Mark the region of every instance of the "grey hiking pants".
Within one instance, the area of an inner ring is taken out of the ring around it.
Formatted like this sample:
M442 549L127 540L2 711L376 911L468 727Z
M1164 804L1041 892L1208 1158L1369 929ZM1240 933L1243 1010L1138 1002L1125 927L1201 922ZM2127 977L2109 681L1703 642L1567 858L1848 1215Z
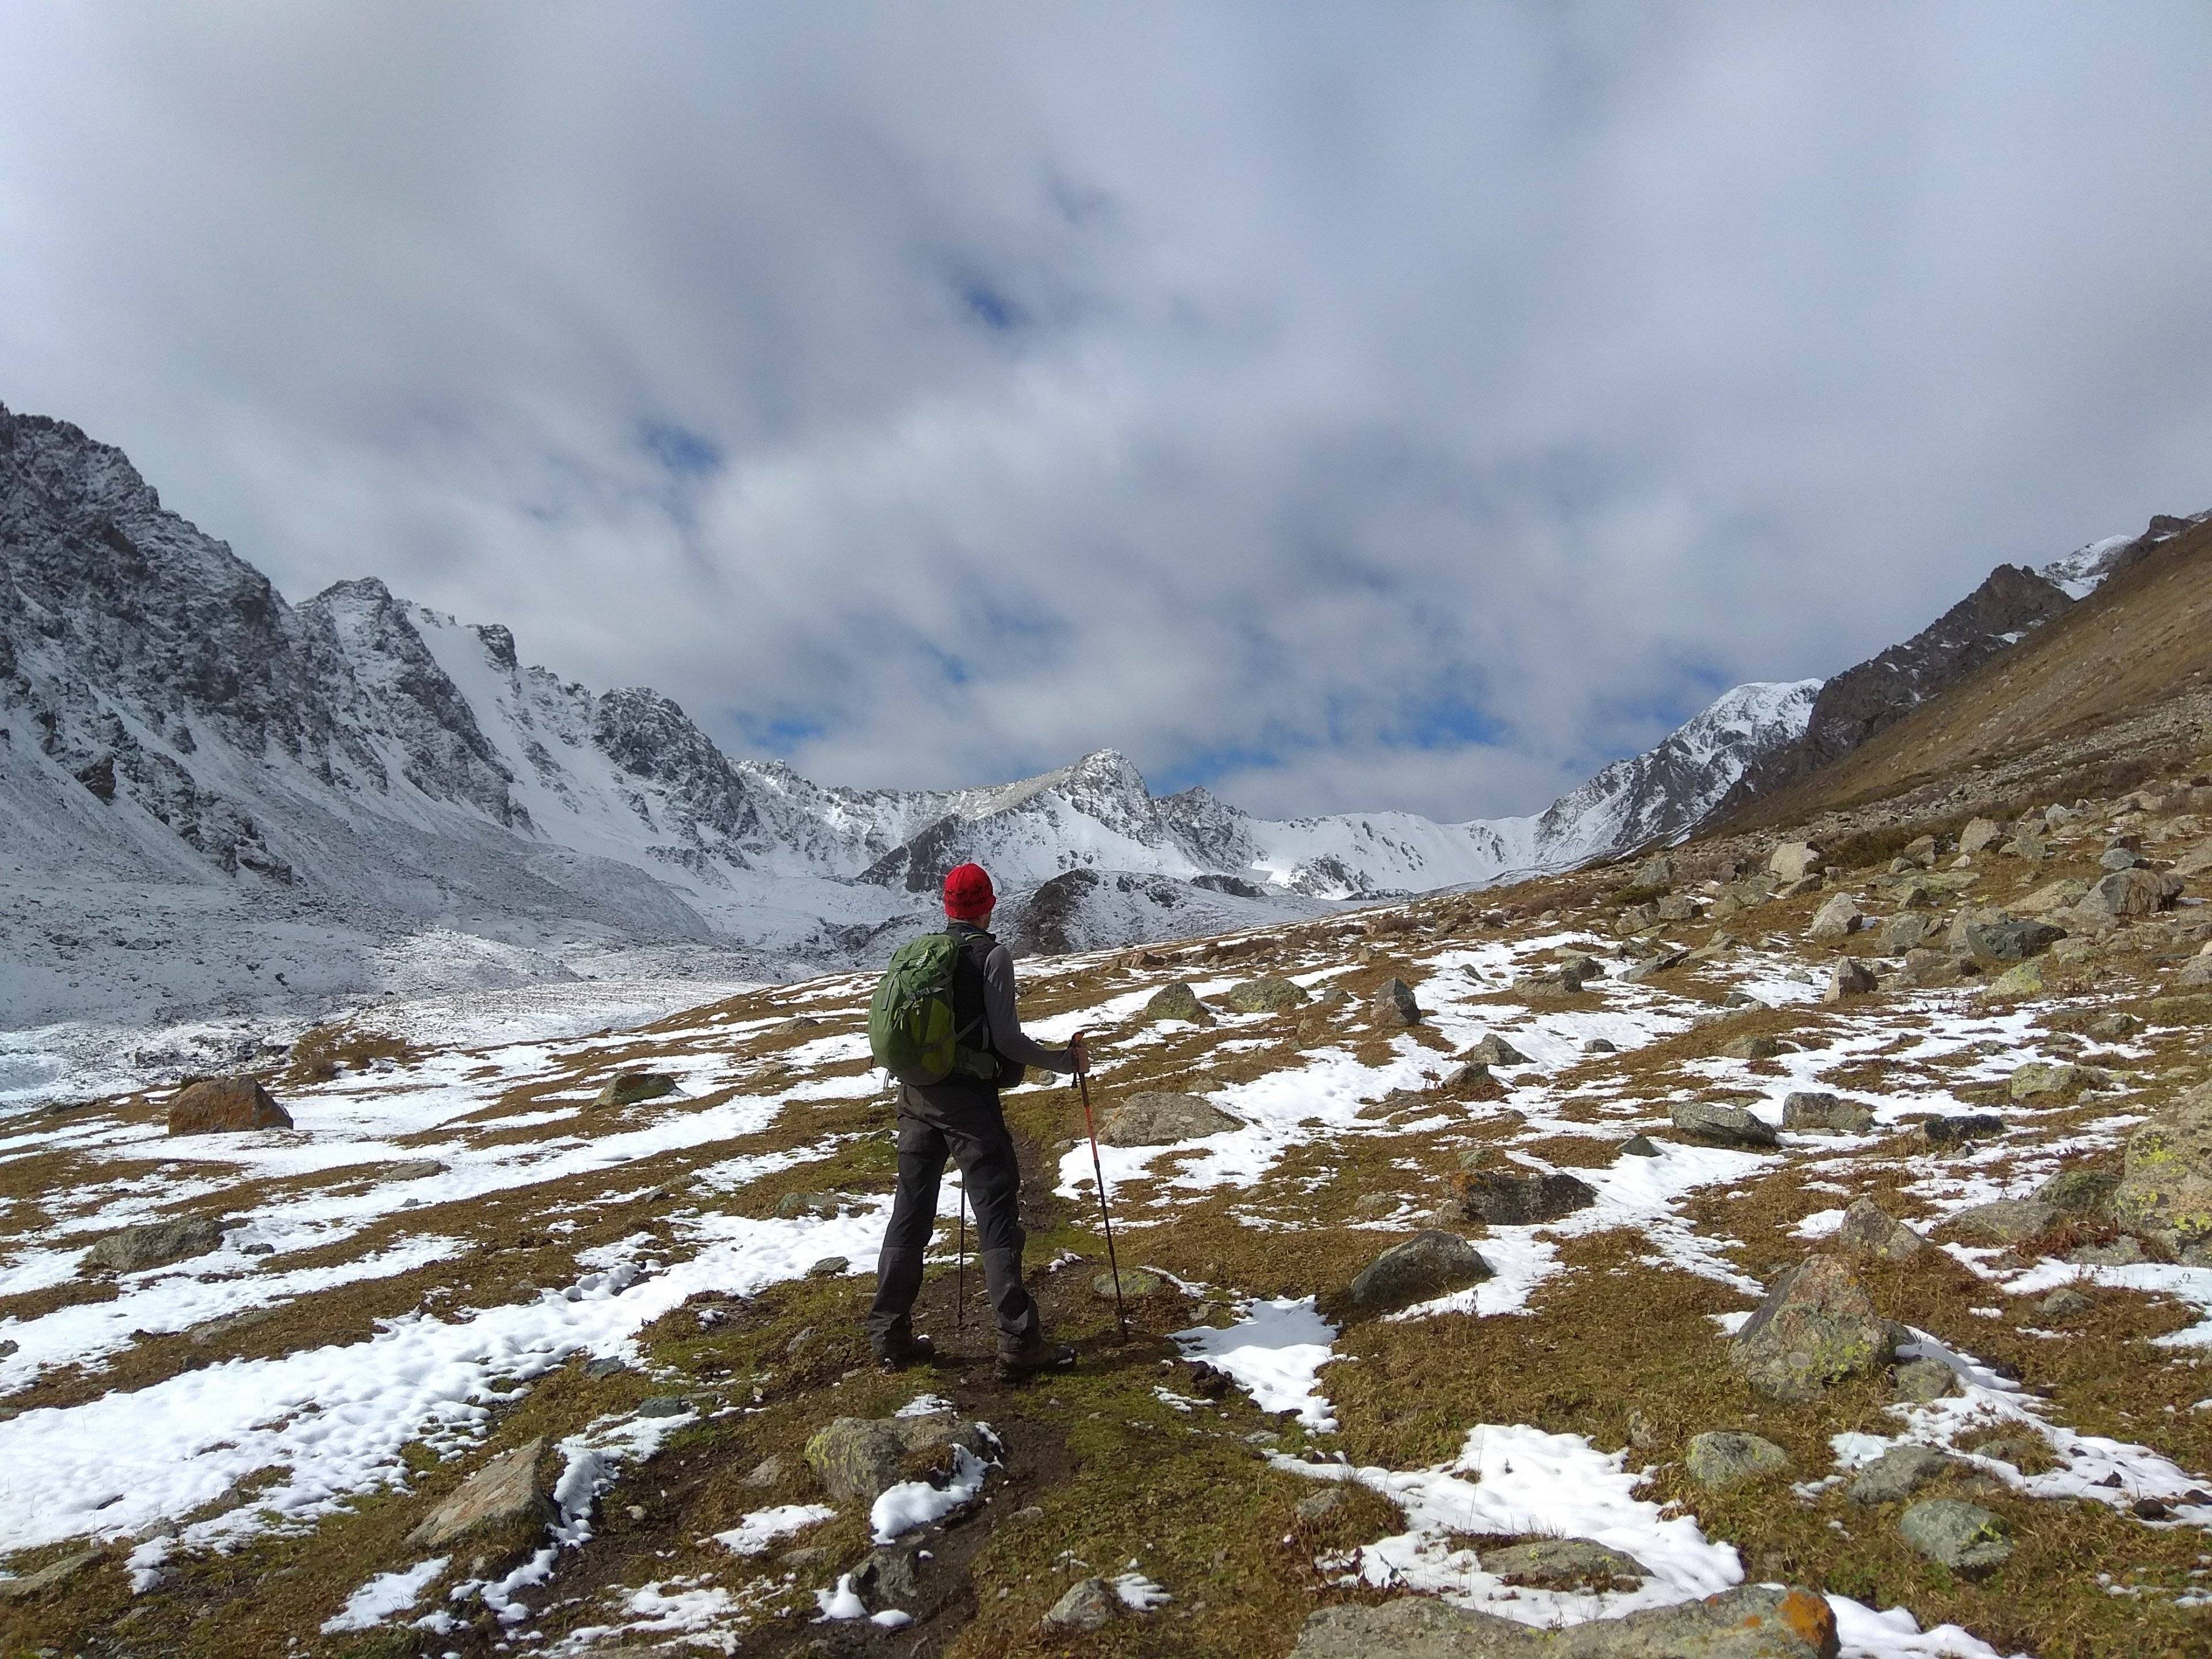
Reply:
M1025 1237L1018 1216L1019 1174L1013 1145L993 1091L938 1087L925 1095L911 1087L901 1089L898 1115L898 1175L892 1212L879 1255L878 1291L866 1324L871 1344L877 1353L896 1352L912 1340L910 1316L923 1279L925 1252L934 1231L942 1171L949 1155L962 1171L1001 1351L1032 1347L1042 1337L1038 1311L1022 1279L1021 1260Z

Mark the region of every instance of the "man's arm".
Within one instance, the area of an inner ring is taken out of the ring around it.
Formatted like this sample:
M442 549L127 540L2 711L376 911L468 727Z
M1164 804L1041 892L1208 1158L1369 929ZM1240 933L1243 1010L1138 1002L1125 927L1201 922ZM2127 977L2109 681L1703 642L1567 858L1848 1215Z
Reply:
M1011 954L1003 944L990 951L984 969L985 1011L994 1050L1006 1060L1063 1073L1077 1070L1073 1048L1049 1048L1039 1044L1022 1030L1018 1014L1014 968Z

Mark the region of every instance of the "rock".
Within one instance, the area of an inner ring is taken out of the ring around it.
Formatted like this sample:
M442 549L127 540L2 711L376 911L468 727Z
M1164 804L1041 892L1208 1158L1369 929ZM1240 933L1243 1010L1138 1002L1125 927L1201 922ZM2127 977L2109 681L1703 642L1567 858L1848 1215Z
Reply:
M78 1549L26 1575L0 1580L0 1604L33 1601L64 1584L102 1559L102 1553L94 1549Z
M1898 1531L1906 1543L1922 1554L1959 1574L1972 1577L1996 1567L2012 1555L2008 1528L2002 1517L1982 1507L1957 1499L1932 1499L1913 1504L1899 1518Z
M787 1472L787 1466L783 1457L779 1455L771 1454L759 1462L744 1478L744 1484L749 1487L764 1489L772 1487L783 1479Z
M2012 908L2024 915L2037 916L2073 908L2087 895L2087 884L2078 880L2063 879L2047 884L2014 903Z
M1741 1586L1705 1599L1547 1630L1419 1595L1405 1595L1375 1605L1340 1605L1316 1612L1308 1617L1289 1659L1835 1659L1838 1649L1834 1617L1825 1598L1806 1589Z
M806 1442L804 1457L827 1495L836 1503L869 1505L886 1489L904 1479L908 1457L957 1445L980 1456L990 1455L990 1442L980 1425L962 1421L951 1412L883 1419L838 1418Z
M2070 1253L2067 1259L2070 1264L2089 1266L2130 1266L2142 1264L2149 1259L2142 1249L2140 1241L2130 1235L2124 1235L2109 1243L2081 1247Z
M1341 1484L1333 1484L1322 1490L1300 1500L1294 1506L1294 1513L1298 1521L1310 1524L1320 1522L1343 1508L1349 1501Z
M1899 1261L1914 1255L1926 1247L1926 1241L1911 1226L1886 1214L1871 1199L1860 1198L1847 1207L1835 1238L1837 1247L1850 1254L1867 1255L1887 1261Z
M1780 1039L1768 1034L1753 1034L1737 1037L1724 1044L1719 1052L1724 1057L1744 1060L1758 1060L1773 1058L1789 1050L1790 1046Z
M675 1094L678 1087L676 1080L668 1074L647 1072L635 1072L620 1074L605 1085L591 1103L596 1108L615 1108Z
M1618 1150L1620 1155L1644 1158L1656 1158L1661 1155L1659 1147L1645 1135L1639 1133L1621 1143Z
M1670 970L1688 960L1691 953L1686 947L1677 945L1667 947L1636 963L1622 972L1621 978L1625 983L1642 983L1661 973Z
M2009 1000L2043 994L2047 989L2043 961L2038 959L2021 963L2008 969L1990 983L1984 994L1990 1000Z
M1491 1091L1490 1097L1501 1097L1504 1091L1493 1079L1486 1066L1477 1062L1465 1062L1453 1067L1441 1080L1443 1089L1457 1091Z
M1846 1101L1833 1094L1819 1091L1792 1091L1784 1097L1782 1128L1798 1132L1863 1134L1871 1131L1875 1122L1872 1110L1856 1103Z
M295 1127L294 1121L287 1111L272 1098L258 1081L248 1076L203 1080L185 1086L172 1097L167 1111L167 1133L176 1135Z
M1673 886L1675 878L1675 862L1669 854L1662 853L1651 855L1637 867L1631 879L1631 885L1644 888L1664 888Z
M1604 977L1604 969L1587 955L1572 955L1553 969L1526 975L1516 982L1515 989L1526 994L1548 996L1578 994L1590 981Z
M1164 988L1153 994L1145 1005L1143 1018L1148 1021L1175 1020L1209 1025L1213 1017L1188 982L1178 981Z
M1070 1588L1042 1618L1042 1627L1050 1632L1094 1632L1121 1616L1121 1607L1111 1584L1101 1577L1087 1577Z
M1157 1294L1165 1287L1166 1281L1158 1273L1141 1267L1119 1270L1120 1293L1124 1299L1136 1299ZM1110 1300L1115 1296L1115 1274L1110 1271L1095 1275L1091 1286L1097 1296Z
M1431 1297L1492 1277L1492 1268L1463 1237L1437 1229L1428 1229L1385 1250L1352 1281L1349 1294L1352 1305L1364 1311L1381 1311Z
M1857 933L1865 924L1865 918L1856 898L1848 893L1838 893L1826 899L1815 913L1808 929L1809 938L1820 941L1839 941Z
M2037 1304L2039 1314L2048 1319L2062 1320L2073 1318L2089 1311L2094 1307L2094 1300L2081 1291L2071 1286L2061 1286L2050 1293Z
M1934 920L1926 913L1917 910L1904 910L1888 918L1883 925L1880 948L1885 956L1900 956L1922 946L1938 931Z
M1991 1114L1970 1114L1940 1116L1924 1121L1920 1127L1923 1140L1932 1148L1952 1148L1976 1139L1992 1138L2003 1133L2003 1121Z
M1223 999L1224 1004L1233 1012L1243 1013L1280 1012L1299 1006L1310 1000L1304 989L1288 980L1274 976L1264 976L1241 982L1231 989Z
M1815 872L1822 867L1822 856L1817 848L1802 841L1782 842L1774 848L1768 860L1768 872L1784 882L1795 882Z
M673 1418L688 1414L693 1410L690 1401L680 1395L660 1395L647 1398L635 1408L635 1416L646 1419Z
M1679 923L1697 920L1702 913L1702 908L1695 898L1685 894L1670 893L1660 899L1656 905L1656 920L1666 923Z
M1493 1033L1486 1036L1466 1053L1465 1058L1472 1061L1492 1066L1515 1066L1530 1064L1528 1058L1504 1038Z
M1845 1494L1851 1503L1866 1505L1899 1502L1950 1470L1955 1461L1943 1453L1924 1445L1894 1446L1863 1468Z
M833 1218L839 1214L843 1202L837 1194L820 1192L796 1192L787 1194L777 1202L775 1213L780 1218L787 1219L810 1217Z
M1942 1360L1931 1358L1914 1360L1896 1367L1890 1378L1892 1394L1898 1399L1916 1403L1929 1403L1958 1392L1957 1376L1950 1366Z
M1376 1018L1386 1024L1412 1025L1420 1023L1422 1012L1413 988L1403 981L1394 977L1385 981L1376 991L1372 1000L1372 1006Z
M847 1256L836 1255L818 1259L809 1266L805 1271L805 1276L810 1279L827 1279L842 1276L850 1270L850 1261Z
M2008 1094L2014 1101L2034 1101L2069 1100L2086 1091L2110 1085L2110 1073L2067 1062L2051 1063L2033 1062L2017 1067L2009 1082Z
M1894 1328L1877 1315L1869 1298L1841 1259L1816 1254L1780 1276L1757 1311L1729 1342L1729 1362L1758 1395L1783 1402L1810 1401L1838 1382L1878 1370L1889 1360L1896 1342Z
M2032 1196L2038 1201L2069 1213L2093 1215L2106 1210L2120 1179L2118 1170L2077 1168L2058 1170L2037 1188Z
M1581 1051L1586 1055L1594 1055L1613 1054L1619 1052L1618 1045L1603 1037L1593 1037L1585 1041L1581 1046Z
M1778 1139L1773 1127L1743 1109L1705 1103L1681 1103L1670 1108L1669 1117L1675 1132L1684 1138L1704 1145L1766 1151L1778 1146Z
M2079 912L2106 916L2114 920L2146 915L2172 907L2184 890L2182 878L2143 869L2130 869L2106 875L2091 887L2076 908Z
M787 1039L802 1035L820 1026L821 1021L814 1017L798 1015L787 1019L769 1029L763 1035L766 1039Z
M2193 1087L2156 1113L2129 1139L2122 1176L2111 1196L2110 1212L2120 1224L2166 1239L2177 1250L2212 1239L2212 1083Z
M1848 997L1869 994L1878 988L1878 982L1872 969L1857 958L1844 957L1838 959L1832 968L1829 982L1820 999L1825 1005L1839 1003Z
M1642 1581L1651 1575L1635 1558L1585 1538L1540 1539L1480 1553L1481 1570L1513 1583L1565 1590L1589 1587L1611 1588L1617 1580Z
M2148 867L2148 861L2135 850L2121 847L2108 848L2098 860L2100 867L2108 872L2122 872Z
M1718 1490L1765 1475L1778 1473L1790 1468L1790 1457L1781 1447L1756 1435L1731 1431L1708 1431L1692 1437L1685 1449L1685 1464L1691 1479L1710 1490Z
M1097 1131L1101 1145L1131 1146L1164 1145L1242 1129L1242 1122L1196 1095L1150 1091L1130 1097L1120 1106L1106 1115Z
M2186 961L2175 977L2175 985L2185 988L2198 988L2212 986L2212 953L2201 953Z
M428 1159L418 1159L401 1162L386 1167L382 1173L385 1179L391 1181L410 1181L432 1177L446 1172L446 1166L439 1161Z
M915 1605L921 1592L916 1550L891 1544L873 1548L850 1572L851 1587L872 1612Z
M435 1551L471 1532L520 1524L535 1530L553 1518L545 1476L548 1442L541 1437L492 1458L409 1534L408 1542L417 1547Z
M2142 1022L2132 1015L2114 1012L2102 1015L2092 1021L2087 1029L2087 1035L2098 1042L2114 1042L2123 1041L2135 1035L2142 1029Z
M1514 1173L1501 1170L1481 1170L1457 1177L1458 1194L1468 1212L1495 1225L1528 1225L1555 1220L1595 1203L1595 1189L1567 1173Z
M2021 963L2034 957L2066 937L2063 929L2036 920L2008 920L1970 925L1965 931L1964 944L1979 961L1988 962Z
M1988 1202L1960 1211L1950 1218L1948 1224L1961 1234L1984 1243L2009 1245L2035 1237L2054 1224L2061 1214L2055 1207L2028 1200L2007 1200Z
M1970 821L1960 836L1959 850L1962 854L1972 855L1999 844L2005 839L2005 831L1996 821L1984 817L1975 817Z
M222 1230L215 1220L203 1217L190 1217L130 1227L101 1237L87 1251L81 1263L82 1269L126 1273L161 1266L212 1251L222 1243Z

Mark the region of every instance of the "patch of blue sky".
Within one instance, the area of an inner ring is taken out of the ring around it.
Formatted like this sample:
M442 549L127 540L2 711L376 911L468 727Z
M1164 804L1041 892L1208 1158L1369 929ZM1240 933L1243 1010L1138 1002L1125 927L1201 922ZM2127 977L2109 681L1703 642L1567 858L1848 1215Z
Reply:
M636 439L641 447L672 474L680 478L696 477L715 471L722 464L722 453L710 440L696 432L672 422L648 420L639 422Z
M783 760L790 760L803 745L825 735L830 730L829 721L822 717L787 713L764 717L732 709L727 715L732 726L742 733L747 748Z

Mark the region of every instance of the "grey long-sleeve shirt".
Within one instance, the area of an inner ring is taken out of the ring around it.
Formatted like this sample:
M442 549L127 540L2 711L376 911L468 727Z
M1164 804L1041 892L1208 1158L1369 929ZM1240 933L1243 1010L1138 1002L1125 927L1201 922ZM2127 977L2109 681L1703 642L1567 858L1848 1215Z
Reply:
M1006 945L995 942L987 956L984 971L985 1013L994 1051L1006 1060L1059 1073L1073 1073L1075 1067L1071 1048L1046 1048L1024 1032L1019 1021L1013 960ZM957 935L981 934L984 931L968 923L953 922L949 929Z

